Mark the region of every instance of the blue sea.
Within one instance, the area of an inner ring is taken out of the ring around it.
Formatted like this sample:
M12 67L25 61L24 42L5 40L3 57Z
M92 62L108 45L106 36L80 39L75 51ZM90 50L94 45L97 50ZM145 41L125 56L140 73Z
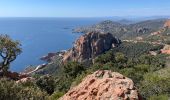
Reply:
M28 66L31 65L36 66L36 65L44 63L44 62L40 60L40 58L50 52L56 52L62 50L66 50L72 47L73 43L80 35L81 34L73 34L71 30L77 27L91 25L99 22L105 19L101 18L0 18L0 34L8 34L12 39L21 41L22 47L22 54L18 56L16 60L11 64L11 70L19 72L23 70Z

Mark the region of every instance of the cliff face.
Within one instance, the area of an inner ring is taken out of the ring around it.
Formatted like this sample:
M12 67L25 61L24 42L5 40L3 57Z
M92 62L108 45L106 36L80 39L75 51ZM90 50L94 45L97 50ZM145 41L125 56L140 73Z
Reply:
M68 91L64 96L59 99L61 100L141 100L141 99L137 90L134 85L133 81L130 79L116 72L113 72L105 70L100 70L102 71L97 71L90 75L89 75L77 86Z
M120 44L121 42L120 40L112 36L112 34L108 33L103 34L105 33L93 32L89 32L82 36L77 40L76 41L73 48L66 52L63 57L63 62L74 61L82 62L87 61L88 61L105 52L106 51L107 51L113 47L114 47Z

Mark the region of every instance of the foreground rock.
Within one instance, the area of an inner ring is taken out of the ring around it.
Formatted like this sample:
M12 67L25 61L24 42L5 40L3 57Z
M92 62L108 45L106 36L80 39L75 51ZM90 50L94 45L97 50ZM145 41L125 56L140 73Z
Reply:
M132 80L116 72L113 72L105 70L103 71L97 71L94 73L90 75L89 75L77 86L68 91L64 96L59 99L61 100L141 100L141 98L139 96L137 89L136 89Z
M82 36L75 42L74 47L66 52L63 56L63 62L73 61L82 62L86 62L93 59L94 58L99 55L109 50L113 47L118 46L121 42L120 40L112 36L112 34L108 33L91 32L88 33Z

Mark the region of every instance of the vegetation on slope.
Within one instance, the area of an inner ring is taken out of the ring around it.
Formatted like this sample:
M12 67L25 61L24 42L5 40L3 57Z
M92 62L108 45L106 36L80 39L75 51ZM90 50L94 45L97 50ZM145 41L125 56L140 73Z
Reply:
M128 45L125 43L120 47L118 47L111 50L102 55L95 59L94 64L89 67L86 67L78 63L74 62L70 62L67 64L61 67L60 72L61 73L55 74L56 78L56 85L54 95L53 93L52 98L58 98L63 95L66 91L68 91L70 87L74 86L81 82L82 79L87 75L97 70L110 70L121 73L122 74L132 79L140 90L140 92L144 99L162 98L166 98L169 96L170 92L168 91L169 89L169 83L170 79L168 78L158 78L161 76L157 73L158 77L153 76L158 72L159 71L160 72L166 68L168 68L166 65L166 59L167 55L158 54L157 56L150 55L148 52L151 50L160 50L160 46L158 45L155 46L144 43L135 44L133 43ZM165 81L162 87L160 87L158 92L156 92L157 86L162 85L159 83L163 81ZM157 78L151 82L153 80L148 80L151 78ZM129 52L135 52L133 53L127 53Z
M112 35L122 39L134 39L135 37L142 36L146 36L153 32L157 31L161 28L162 28L165 22L165 19L157 19L155 20L149 20L136 23L127 25L118 23L119 22L115 22L108 20L104 21L94 25L86 27L81 27L74 29L74 32L80 32L85 33L93 31L106 32L106 33L108 32L114 34Z

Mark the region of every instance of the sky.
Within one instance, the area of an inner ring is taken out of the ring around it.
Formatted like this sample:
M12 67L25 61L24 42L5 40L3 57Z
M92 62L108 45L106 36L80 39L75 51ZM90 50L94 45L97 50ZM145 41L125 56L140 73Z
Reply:
M123 16L170 16L170 0L0 0L0 17L104 17Z

